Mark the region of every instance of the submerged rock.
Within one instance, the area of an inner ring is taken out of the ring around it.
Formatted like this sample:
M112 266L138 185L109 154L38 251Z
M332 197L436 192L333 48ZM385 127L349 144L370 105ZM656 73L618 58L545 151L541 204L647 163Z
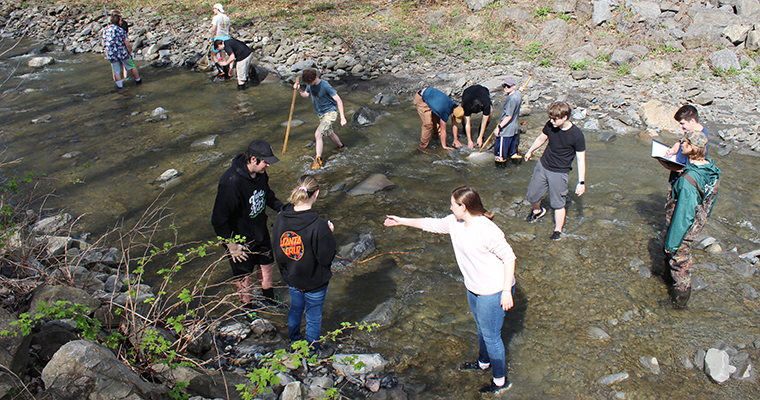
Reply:
M53 118L52 115L51 115L47 114L49 115L44 115L38 118L32 119L31 122L32 124L36 124L49 123L52 119Z
M604 377L599 380L598 382L603 385L609 385L620 382L629 378L629 374L625 372L622 373L614 374L612 374Z
M639 360L642 366L646 368L654 374L660 374L661 371L657 359L653 357L642 356Z
M393 298L376 306L374 310L362 320L362 322L373 323L378 323L381 327L390 325L393 321L395 315L400 308L399 302Z
M195 141L191 144L191 147L211 147L215 145L215 141L218 136L219 135L210 135L200 139L199 139Z
M587 330L588 337L592 339L603 340L609 340L610 336L605 331L600 328L596 327L589 327Z
M29 60L27 65L30 67L36 68L40 68L45 66L50 65L55 63L55 60L51 57L34 57Z
M166 112L168 111L161 107L157 107L151 112L151 116L154 117L156 117L168 113Z
M388 114L387 112L379 110L374 110L370 108L366 107L360 107L354 114L352 120L352 125L355 127L365 127L370 126L375 124L377 119L381 116Z
M175 169L172 168L167 170L160 175L157 179L159 181L168 181L178 176L179 172Z
M359 235L358 240L346 244L340 247L338 254L343 260L350 262L356 261L364 255L374 250L375 249L374 238L371 234L367 233Z
M305 121L295 119L295 120L290 121L290 126L293 127L299 126L303 124L304 122ZM284 127L287 127L288 123L287 121L284 122L280 124L280 125Z
M363 181L358 185L349 191L348 194L353 196L367 194L372 194L381 190L394 187L396 185L391 181L383 174L378 173L370 176Z

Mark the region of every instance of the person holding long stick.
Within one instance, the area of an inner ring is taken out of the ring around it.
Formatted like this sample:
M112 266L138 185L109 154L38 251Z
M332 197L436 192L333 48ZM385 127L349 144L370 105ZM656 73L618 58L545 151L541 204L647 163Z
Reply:
M327 136L336 146L335 151L339 152L344 150L346 147L334 131L332 125L340 115L340 125L345 126L347 122L344 113L343 102L335 89L328 83L318 77L317 69L311 68L306 68L302 73L302 81L307 84L306 90L301 90L297 81L294 85L294 89L304 98L312 97L313 105L320 119L320 123L315 132L315 140L316 156L311 168L314 169L319 169L324 166L324 162L322 158L323 144L323 136Z
M516 257L504 234L498 226L491 221L493 214L488 212L483 206L478 192L473 187L463 186L453 190L450 201L452 214L444 218L404 218L392 215L387 216L384 225L389 227L403 225L435 233L450 234L457 262L464 279L468 302L477 327L479 348L479 356L477 362L466 362L459 368L463 370L486 370L493 367L493 381L479 389L480 393L496 393L509 389L511 384L506 377L505 347L501 336L501 332L506 311L513 307L514 303L513 297L515 286L514 274Z

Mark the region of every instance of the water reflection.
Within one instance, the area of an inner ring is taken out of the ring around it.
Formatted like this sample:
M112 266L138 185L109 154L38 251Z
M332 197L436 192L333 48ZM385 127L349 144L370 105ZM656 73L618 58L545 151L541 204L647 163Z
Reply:
M419 121L410 98L403 98L375 125L364 129L336 128L348 151L329 155L324 169L315 173L327 193L316 209L336 225L336 239L340 245L359 233L373 233L378 253L403 252L348 267L333 277L325 309L325 330L364 317L382 303L393 300L398 304L393 325L362 339L368 351L379 351L392 360L396 375L420 385L410 385L413 398L476 398L477 388L488 382L488 374L456 372L456 366L477 355L477 339L448 237L406 229L381 227L384 214L441 217L447 215L449 190L465 183L477 187L516 252L518 288L515 310L509 312L504 336L508 344L509 379L515 383L510 398L541 399L613 398L620 392L633 399L686 398L760 398L758 385L731 380L722 387L709 382L703 373L683 368L680 358L723 341L749 352L754 363L760 360L752 341L759 339L758 300L747 297L743 284L760 289L757 277L743 279L732 269L733 259L697 251L695 272L710 285L694 294L687 312L662 307L666 290L656 278L644 278L641 273L660 263L667 173L649 157L649 145L627 136L612 142L599 141L596 133L587 133L587 193L569 206L564 239L556 244L548 240L553 224L551 214L535 225L523 222L530 207L522 201L534 163L497 169L490 162L471 164L466 153L437 151L434 155L418 154ZM111 90L110 66L99 56L54 53L58 64L42 70L30 70L23 57L0 61L0 75L18 63L22 65L3 91L24 79L18 99L1 101L2 141L8 155L25 157L14 173L30 170L46 174L44 181L57 195L48 199L44 207L66 207L72 214L84 214L82 226L98 235L122 218L127 225L162 192L156 178L169 167L180 171L180 181L166 189L184 241L213 238L209 219L218 180L232 158L254 138L266 139L280 152L292 93L291 86L274 80L238 93L233 84L208 84L205 75L178 69L141 68L146 83L119 93ZM733 154L715 159L724 174L720 196L705 231L720 239L724 248L738 247L740 253L760 247L760 197L756 189L760 163L756 157ZM310 171L313 149L309 147L318 121L309 102L297 102L293 118L305 122L292 128L287 153L269 171L272 187L283 199L299 175ZM349 188L378 171L387 175L397 186L381 194L351 197L335 186L344 183ZM361 106L375 107L370 99L376 94L352 90L350 85L332 82L344 101L348 116ZM657 357L663 372L653 376L638 363L641 356ZM628 371L630 379L608 387L596 383L602 376ZM542 111L526 119L529 131L537 131L546 121ZM611 336L608 340L592 339L588 328L599 327ZM218 135L213 147L190 145L210 135ZM168 110L167 120L149 115L157 106ZM49 123L31 124L30 120L50 114ZM228 278L227 269L219 269L218 281ZM83 152L72 159L61 157L71 151ZM193 279L194 271L187 271L186 279Z

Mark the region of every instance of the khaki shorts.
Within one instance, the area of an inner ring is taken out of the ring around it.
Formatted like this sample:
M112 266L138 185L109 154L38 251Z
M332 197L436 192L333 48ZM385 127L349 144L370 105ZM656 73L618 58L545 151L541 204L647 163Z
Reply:
M237 77L238 81L244 82L248 79L248 75L250 63L252 59L252 54L244 59L237 62L236 65L237 73Z
M338 111L330 111L320 116L320 123L317 129L324 136L328 136L334 133L332 126L335 121L337 120L338 116Z

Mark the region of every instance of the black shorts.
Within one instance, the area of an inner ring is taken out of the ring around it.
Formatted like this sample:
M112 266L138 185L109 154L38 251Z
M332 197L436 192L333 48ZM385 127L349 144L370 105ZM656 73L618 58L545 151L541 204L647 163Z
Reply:
M268 265L274 263L271 241L268 241L262 242L253 242L245 244L249 248L248 259L245 261L237 263L230 259L230 264L232 268L233 276L247 275L253 273L257 265Z

